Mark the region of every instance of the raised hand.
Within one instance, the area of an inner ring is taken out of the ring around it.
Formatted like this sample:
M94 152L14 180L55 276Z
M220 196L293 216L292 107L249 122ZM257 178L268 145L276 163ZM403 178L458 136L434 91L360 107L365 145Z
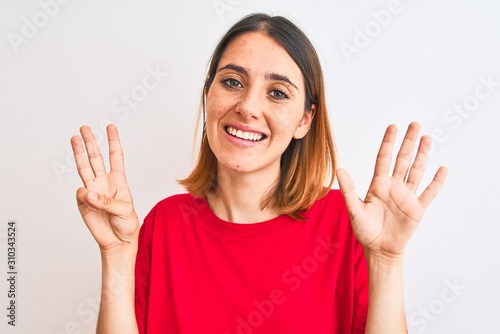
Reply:
M110 171L106 172L103 158L90 128L86 126L81 126L80 131L84 144L79 136L74 136L70 139L79 174L85 188L79 188L76 193L78 209L86 225L102 250L107 250L117 246L137 242L139 223L125 175L123 153L117 129L114 125L109 124L107 128L109 151Z
M391 176L389 175L392 158L392 153L397 131L396 125L390 125L386 131L377 158L373 178L364 200L360 200L355 190L352 180L345 170L339 169L337 173L340 189L345 199L354 233L359 242L368 250L389 257L401 257L408 242L416 229L424 214L425 210L439 192L446 178L447 172L446 167L440 167L435 174L431 182L418 197L416 191L423 177L432 139L426 136L421 138L414 161L412 161L413 153L418 137L420 127L419 123L410 123L396 159L395 165Z

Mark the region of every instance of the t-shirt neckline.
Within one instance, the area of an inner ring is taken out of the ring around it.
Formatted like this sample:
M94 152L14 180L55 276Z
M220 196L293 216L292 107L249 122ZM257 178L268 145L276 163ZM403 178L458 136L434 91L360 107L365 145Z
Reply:
M298 223L298 221L292 217L287 215L281 215L265 221L253 223L236 223L224 220L218 217L211 209L206 198L193 197L194 204L203 218L202 220L209 229L219 234L226 236L240 238L253 238L262 237L282 230L290 226L294 223Z

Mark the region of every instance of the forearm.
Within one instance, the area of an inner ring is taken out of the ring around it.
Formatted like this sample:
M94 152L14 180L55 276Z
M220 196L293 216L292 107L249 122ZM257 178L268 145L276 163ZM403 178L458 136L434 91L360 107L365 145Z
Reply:
M376 333L393 334L407 333L406 321L404 312L403 293L403 258L395 259L389 259L383 256L365 251L366 258L368 262L369 278L369 303L366 329L365 333L370 334Z
M134 298L135 277L134 273L137 248L136 244L120 246L125 248L111 252L101 252L102 264L102 286L100 308L96 334L138 333L137 323L135 315Z

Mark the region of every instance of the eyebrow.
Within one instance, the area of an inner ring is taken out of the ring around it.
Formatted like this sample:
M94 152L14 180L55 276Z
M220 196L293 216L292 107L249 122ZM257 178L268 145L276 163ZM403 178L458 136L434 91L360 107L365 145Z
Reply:
M248 75L248 71L243 67L233 64L227 64L216 71L219 72L223 70L230 69L231 69L243 74Z
M294 87L297 91L300 91L298 87L287 77L283 75L275 73L270 73L266 74L266 79L269 79L278 81L282 81L287 83Z
M301 91L299 89L287 76L275 73L266 73L265 78L267 79L286 82L287 83L294 87L297 91ZM230 69L248 76L248 72L246 68L233 64L228 64L224 66L217 70L217 72L219 72L223 70Z

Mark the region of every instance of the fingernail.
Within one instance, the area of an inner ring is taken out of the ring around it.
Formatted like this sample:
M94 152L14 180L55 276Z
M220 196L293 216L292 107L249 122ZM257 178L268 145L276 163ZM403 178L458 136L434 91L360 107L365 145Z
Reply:
M89 191L88 196L90 201L95 202L98 200L98 194L92 191Z

